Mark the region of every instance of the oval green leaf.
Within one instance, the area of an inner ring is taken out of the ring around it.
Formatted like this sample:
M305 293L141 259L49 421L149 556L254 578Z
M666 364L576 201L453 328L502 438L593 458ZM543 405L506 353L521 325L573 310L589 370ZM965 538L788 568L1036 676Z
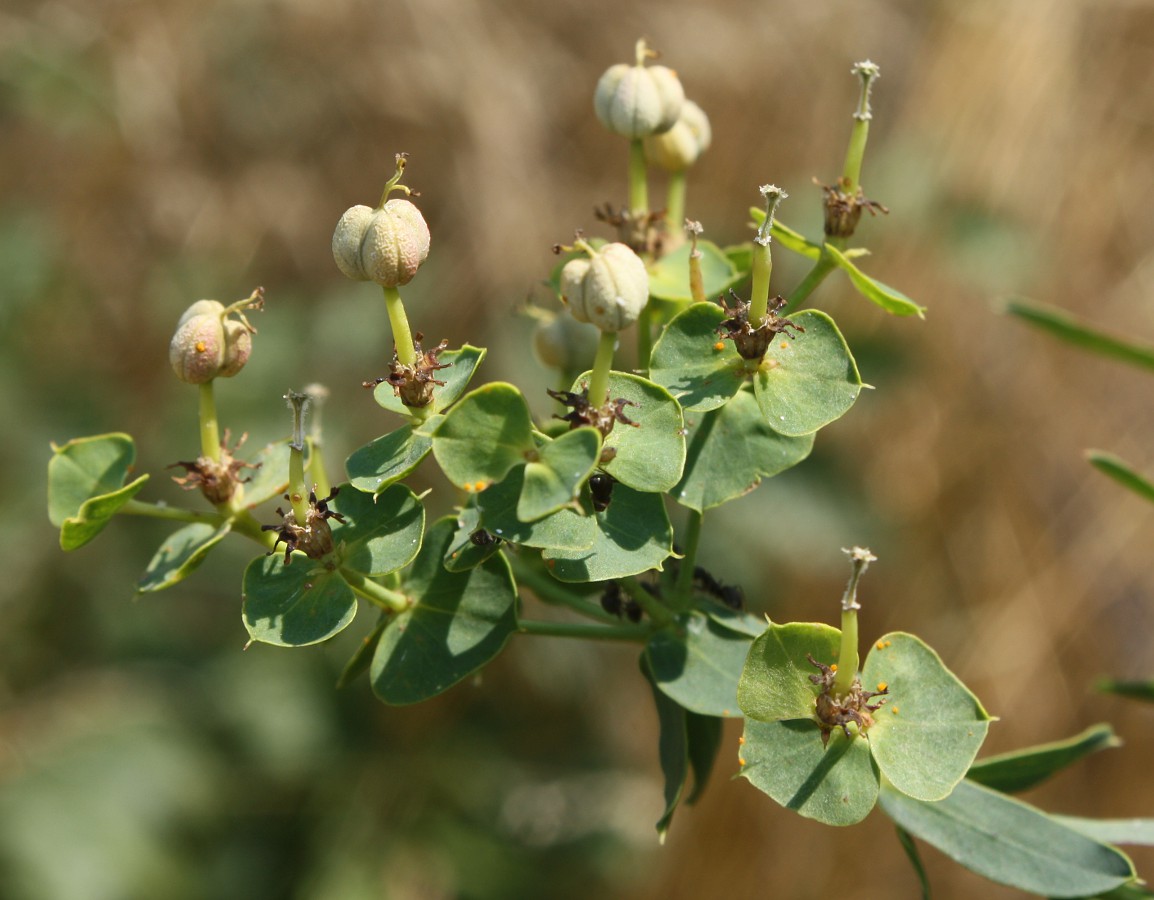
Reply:
M801 462L810 454L814 441L814 434L795 437L781 435L767 425L752 394L743 390L722 408L702 415L689 423L687 457L683 478L670 494L683 506L700 511L721 505L754 490L764 478L769 478Z
M807 658L807 653L826 665L837 660L840 644L840 631L823 623L790 623L783 625L771 624L752 644L739 682L738 703L746 717L761 721L770 721L814 718L818 690L809 677L820 673ZM820 736L815 732L814 738L820 746Z
M135 446L131 437L123 432L74 439L61 446L52 445L53 455L48 468L48 509L50 521L61 529L60 543L63 550L73 550L92 540L105 527L112 516L142 489L150 476L143 474L130 483L125 483L135 461Z
M650 379L667 390L682 406L685 411L704 411L724 406L748 378L744 363L731 341L721 342L716 330L726 317L721 307L713 303L695 303L679 313L667 326L654 346L650 358Z
M924 318L924 308L899 291L865 274L859 269L838 249L827 243L823 251L845 272L856 290L869 300L893 315L904 316L914 315Z
M593 519L566 508L533 522L524 522L517 515L518 504L524 489L525 466L514 468L503 481L488 488L476 496L477 507L480 511L480 526L503 540L536 548L549 548L579 551L591 548L598 528Z
M662 300L687 303L693 301L689 278L689 261L692 245L687 241L649 267L649 291L651 296ZM737 270L721 249L709 241L699 240L696 245L700 253L700 263L704 290L707 297L719 295L737 283L745 276Z
M643 656L641 662L641 669L650 685L658 717L659 731L659 758L664 780L665 809L656 824L659 840L663 843L675 811L680 802L689 774L688 736L685 710L661 691L656 684Z
M474 540L474 534L481 528L480 511L476 506L468 506L459 510L456 520L456 529L447 547L443 561L445 568L454 572L462 572L474 567L496 553L502 545L502 540L494 536L480 541Z
M391 620L381 637L372 662L371 675L374 693L387 704L398 705L417 703L441 693L482 667L499 653L516 627L517 592L507 563L500 553L464 573L445 570L442 561L456 526L452 517L445 517L430 528L419 556L404 580L402 591L414 601L414 606Z
M503 479L511 469L536 455L532 418L525 398L514 385L494 381L469 393L445 416L433 435L433 453L446 477L456 486L471 491L480 490Z
M352 590L335 571L299 554L294 557L291 565L285 566L283 553L258 557L250 563L244 572L242 614L245 626L253 640L285 647L303 646L320 642L340 632L351 623L356 611L356 598Z
M829 825L842 826L855 824L865 818L877 802L878 778L873 767L867 741L860 737L847 738L839 729L832 732L827 747L823 747L820 729L815 722L807 720L764 722L746 718L740 775L781 805L802 815Z
M900 632L884 635L871 650L862 670L862 686L871 691L879 683L886 683L889 693L886 704L876 713L868 734L875 762L894 788L919 800L934 801L947 797L969 768L988 731L989 716L971 691L945 666L935 652L915 636Z
M543 554L552 573L559 581L574 582L602 581L630 576L653 569L659 569L672 552L673 534L661 494L637 492L625 484L618 484L614 487L610 506L605 510L583 518L564 511L556 516L571 515L575 521L564 520L583 530L573 540L582 539L589 533L585 529L592 525L592 540L585 549L573 550L550 547Z
M675 626L658 631L647 644L646 655L652 676L658 688L687 710L707 716L728 717L740 714L737 702L737 687L751 644L751 637L723 627L703 614L693 613L684 617Z
M681 478L685 460L684 422L681 407L668 391L649 380L628 373L611 372L609 378L609 399L629 401L622 411L635 425L618 422L604 439L603 449L616 455L602 467L621 483L639 491L661 493L672 489ZM573 390L581 392L591 373L585 372L575 383Z
M1075 898L1097 896L1130 881L1134 875L1130 861L1120 852L1063 825L1033 807L968 781L962 781L947 798L934 802L920 801L885 784L879 798L883 810L904 830L934 846L960 864L986 878L1028 892L1054 898Z
M520 520L530 522L540 519L565 507L574 505L582 485L596 466L601 453L601 434L593 427L583 427L562 434L554 440L547 440L539 450L537 459L528 463L525 468L523 488L517 504L517 515Z
M194 523L186 526L169 536L153 556L137 586L137 591L141 593L160 591L176 584L188 577L203 561L209 553L231 530L230 524L226 522L219 525L204 523Z
M375 493L382 491L411 473L432 449L432 438L417 433L411 425L406 425L376 439L354 451L346 461L346 468L352 486L360 491Z
M1120 746L1120 742L1109 725L1098 724L1071 738L1001 754L976 761L965 774L968 779L1004 793L1010 793L1026 790L1046 780L1063 769L1100 750Z
M420 550L425 520L424 507L409 489L401 485L394 485L376 496L345 488L330 503L330 507L346 517L346 523L331 521L334 541L338 546L340 565L357 571L368 577L378 577L395 571L410 563Z
M817 310L807 310L788 317L805 331L791 338L784 335L772 342L762 363L753 377L755 395L766 423L781 435L799 436L809 434L842 416L853 404L861 390L862 382L854 359L840 331L829 316Z

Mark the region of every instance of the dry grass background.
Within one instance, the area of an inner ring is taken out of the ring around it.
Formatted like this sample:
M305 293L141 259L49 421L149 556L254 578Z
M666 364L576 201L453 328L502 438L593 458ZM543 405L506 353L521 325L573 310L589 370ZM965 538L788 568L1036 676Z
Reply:
M882 558L864 584L866 634L899 627L923 635L999 717L988 751L1052 740L1109 720L1127 742L1029 795L1052 810L1118 817L1153 814L1151 711L1091 692L1096 675L1154 675L1153 510L1093 473L1081 458L1086 445L1105 446L1154 471L1149 377L1072 352L998 314L998 300L1016 294L1048 300L1121 332L1154 336L1154 4L1140 0L893 0L530 3L328 0L16 3L0 14L0 300L4 489L11 505L0 560L0 814L36 809L37 772L146 711L170 708L186 679L211 671L200 702L228 704L239 685L294 669L255 650L241 658L234 575L242 554L164 596L129 605L128 578L147 561L150 530L127 526L74 556L61 557L41 511L47 440L122 428L137 435L145 469L186 455L195 403L167 374L164 348L180 310L201 295L232 299L263 283L270 297L251 371L220 389L224 414L267 438L281 430L283 388L320 378L335 392L326 420L335 461L384 429L357 384L380 369L386 318L370 290L340 280L328 251L332 225L349 204L374 200L400 149L434 234L431 260L406 296L417 329L494 348L484 374L540 382L523 349L527 326L510 314L553 264L548 248L580 226L596 232L592 206L624 197L625 146L596 123L589 102L596 77L645 34L712 119L715 143L691 178L689 211L720 244L742 240L757 184L772 180L791 191L782 218L813 232L819 207L811 175L828 181L840 170L854 94L850 63L869 56L883 66L863 182L893 213L862 228L870 271L930 307L925 322L889 319L832 279L814 301L837 317L875 390L820 437L810 472L781 477L709 524L706 552L746 584L751 604L780 618L831 619L845 570L838 547L865 542ZM298 780L323 770L330 793L302 790L267 814L278 827L258 853L293 860L292 877L232 892L252 872L233 860L213 885L168 881L160 894L133 885L75 896L489 897L492 855L559 880L526 882L515 896L682 897L915 897L917 887L883 816L849 830L823 829L780 810L742 782L730 782L727 756L701 805L679 813L666 847L655 849L648 827L659 811L654 719L629 651L532 645L518 640L482 682L417 710L383 710L362 686L337 702L364 727L353 752L329 745L303 754ZM472 824L502 835L501 848L442 836L416 841L436 801L468 792L485 753L504 759L492 781L502 819ZM40 853L28 829L60 827L51 815L0 825L0 865L11 898L45 897L22 854ZM1010 897L926 850L937 898ZM64 828L57 849L60 868L119 865ZM606 851L564 841L601 826L615 837ZM318 651L321 721L336 652ZM113 807L137 790L129 780L100 795ZM435 791L411 771L448 766ZM233 841L226 816L217 826L201 843ZM346 761L345 777L323 766L326 755ZM779 288L798 273L779 262Z

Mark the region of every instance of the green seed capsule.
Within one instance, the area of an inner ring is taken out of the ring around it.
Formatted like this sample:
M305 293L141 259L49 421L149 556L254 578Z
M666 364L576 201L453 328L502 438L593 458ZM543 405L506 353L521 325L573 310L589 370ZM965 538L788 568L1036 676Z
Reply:
M385 287L395 288L410 282L428 255L430 243L429 229L420 211L410 201L394 197L375 210L361 204L347 210L337 224L332 241L334 259L342 273L355 280L372 281Z
M630 247L621 243L612 243L592 251L589 258L573 259L563 267L560 278L561 299L567 303L574 318L581 322L589 322L604 332L617 332L633 324L648 301L648 274L644 263Z
M691 167L711 144L711 128L707 116L695 102L686 100L681 109L680 116L672 128L661 134L645 138L644 147L647 161L670 172L681 172Z
M684 90L675 72L664 66L645 66L639 63L635 65L619 64L610 67L601 77L595 91L594 106L597 117L611 131L631 139L638 139L668 131L677 121L684 99Z
M170 344L169 354L170 362L176 375L180 380L190 384L203 384L219 376L225 356L226 337L222 319L224 311L223 305L214 300L201 300L191 305L182 316Z

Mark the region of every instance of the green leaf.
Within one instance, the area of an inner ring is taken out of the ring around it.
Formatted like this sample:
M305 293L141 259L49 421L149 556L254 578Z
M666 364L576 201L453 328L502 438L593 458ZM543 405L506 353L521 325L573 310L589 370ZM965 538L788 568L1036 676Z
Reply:
M646 656L653 679L662 691L687 710L707 716L726 717L738 714L737 686L751 643L750 637L720 626L701 613L693 613L684 617L675 625L655 633L647 644Z
M131 437L121 432L74 439L61 446L51 445L54 452L48 468L48 509L50 522L61 529L60 542L62 550L73 550L93 539L107 524L111 517L143 488L150 476L142 475L130 483L125 483L135 463L135 446Z
M1006 307L1006 311L1081 349L1148 369L1154 369L1154 344L1108 333L1080 320L1057 307L1017 299L1009 302Z
M735 631L753 638L760 637L768 626L765 618L751 614L742 610L735 610L716 602L710 602L702 608L711 619L728 630Z
M793 252L815 261L819 258L822 249L821 245L808 240L798 232L788 227L775 216L771 229L772 238L777 240L783 247ZM750 214L756 227L760 227L765 219L765 210L761 208L751 207Z
M820 673L809 661L807 654L826 664L836 661L840 646L840 631L823 623L789 623L784 625L771 624L752 644L739 682L738 703L746 717L761 721L770 721L814 718L818 689L808 677Z
M1109 725L1099 724L1087 729L1078 735L1064 740L1031 747L978 760L971 766L966 776L971 780L1004 793L1010 793L1026 790L1042 782L1068 766L1100 750L1119 746L1120 742Z
M435 387L431 412L442 413L461 396L486 353L486 349L465 345L460 348L442 353L439 357L439 362L451 366L437 372L436 377L445 383ZM381 382L374 390L374 398L381 407L408 417L413 411L401 402L400 398L396 396L392 386L386 382Z
M475 501L480 513L480 526L503 540L536 548L549 548L582 551L589 549L596 538L597 526L593 520L566 508L534 522L524 522L517 516L517 509L524 486L525 466L520 466L513 469L503 481L488 488L476 495Z
M1154 846L1154 818L1107 819L1098 819L1070 816L1051 815L1052 819L1097 841L1114 845Z
M334 543L338 545L340 564L370 577L378 577L398 570L412 561L420 550L425 520L424 508L414 494L404 486L394 485L376 496L353 490L343 490L330 503L330 507L347 518L347 523L331 521Z
M526 400L517 388L508 383L492 382L469 393L448 413L433 434L433 452L446 477L456 486L471 491L476 491L502 480L511 469L536 456L537 452L531 415Z
M685 714L688 753L691 770L693 774L693 790L686 799L687 804L694 804L702 794L708 782L720 748L723 734L722 720L716 717L698 714L687 710Z
M888 685L888 701L876 714L868 735L874 758L880 770L894 788L920 800L938 800L948 795L968 770L987 733L989 717L979 701L943 663L936 653L916 636L895 631L880 638L863 665L861 678L864 689L873 690L879 682Z
M1146 702L1154 702L1154 681L1131 681L1108 679L1102 679L1095 684L1096 690Z
M501 548L502 540L492 536L488 543L479 543L473 539L473 535L481 528L480 511L476 506L467 506L459 510L456 521L456 529L447 547L443 563L446 569L455 572L467 571L492 556Z
M538 452L538 458L525 466L523 490L517 504L517 517L523 521L534 521L575 503L581 487L596 466L601 453L601 435L594 427L582 427L563 434L554 440L545 442Z
M432 449L432 439L416 432L412 425L404 425L394 431L378 438L354 451L347 459L346 466L351 485L358 490L370 493L382 491L411 473ZM438 424L441 417L435 417Z
M415 601L413 607L391 619L378 644L371 668L373 690L383 702L394 705L408 705L436 696L482 667L499 653L516 627L517 593L508 564L500 553L464 573L445 570L442 561L456 526L451 516L436 522L427 533L422 551L404 579L403 592Z
M1131 468L1127 463L1115 455L1100 451L1088 451L1088 458L1092 466L1140 496L1147 500L1154 501L1154 484Z
M847 738L839 729L831 732L828 747L823 747L819 725L809 720L764 722L746 718L745 723L741 775L781 805L802 815L830 825L851 825L863 820L877 802L878 780L871 761L868 742L862 737Z
M636 425L631 426L618 422L604 439L603 452L612 451L616 456L602 467L621 483L639 491L662 493L671 489L680 480L685 460L684 424L681 407L667 390L639 376L615 371L609 375L609 398L615 401L621 399L628 401L623 413ZM590 373L586 372L575 382L574 391L580 391L582 383L588 381Z
M623 483L614 487L610 506L605 510L583 518L564 511L555 516L572 516L561 521L573 527L572 543L585 540L592 528L591 541L584 549L570 550L557 546L547 548L543 554L552 573L559 581L578 582L611 580L638 574L653 569L661 569L664 561L672 552L673 532L660 494L636 492Z
M931 890L930 883L913 836L908 832L899 826L896 826L896 831L899 842L902 847L918 878L921 889L922 900L931 900Z
M169 536L154 555L137 586L137 591L141 593L158 591L173 586L186 578L201 564L208 554L231 530L231 525L226 522L219 525L196 523L185 526Z
M933 845L955 861L990 880L1036 894L1058 898L1094 896L1120 886L1135 876L1129 860L1119 851L1079 834L1029 805L967 781L961 781L949 796L937 802L919 801L885 784L880 795L881 807L902 829Z
M693 301L689 280L689 257L693 246L687 241L649 267L649 291L651 296L662 300L687 303ZM710 241L699 240L696 245L701 254L700 261L703 283L706 296L717 296L742 280L744 274L736 269L723 251Z
M320 642L340 632L352 622L357 607L355 594L337 572L318 561L297 554L287 567L281 553L255 558L244 572L242 613L244 624L253 640L285 647L303 646Z
M244 484L244 502L247 508L253 508L283 494L288 487L290 450L287 439L267 445L257 453L252 462L259 467L252 471L252 480ZM305 464L307 465L310 448L306 448Z
M823 249L839 268L845 271L855 289L866 298L891 314L901 316L915 315L924 318L924 308L899 291L865 274L859 269L840 251L828 242Z
M686 411L704 411L723 406L736 394L748 377L744 361L737 352L732 341L720 342L717 329L726 316L721 307L714 303L696 303L686 308L670 321L653 347L650 360L650 378L676 398Z
M767 424L781 435L799 436L809 434L842 416L854 403L862 387L861 379L855 362L843 337L831 318L821 311L807 310L788 317L805 331L791 338L784 335L773 341L753 379L755 395Z
M671 494L683 506L699 511L718 506L753 491L764 478L772 477L804 460L812 450L814 434L792 437L779 434L766 424L751 392L741 391L721 409L710 412L689 423L687 458L683 478Z
M642 657L641 668L651 687L659 722L659 757L664 779L665 808L661 817L656 824L659 839L663 844L675 811L680 801L689 774L688 742L685 710L658 689L646 664L646 659Z

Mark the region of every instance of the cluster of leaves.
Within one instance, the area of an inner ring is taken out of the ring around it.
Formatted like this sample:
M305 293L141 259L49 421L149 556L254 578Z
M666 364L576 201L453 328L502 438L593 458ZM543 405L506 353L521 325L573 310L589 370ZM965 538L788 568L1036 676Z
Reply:
M349 480L322 502L333 516L331 553L263 553L249 564L243 576L243 622L253 640L290 648L326 641L351 625L362 601L379 612L341 679L345 684L367 671L373 692L387 704L412 704L435 697L492 661L515 633L636 641L659 715L666 804L657 826L663 836L680 802L699 796L719 755L722 719L745 714L740 774L783 806L831 825L853 825L878 804L896 822L918 871L923 872L910 835L923 839L984 876L1040 894L1075 898L1132 890L1133 866L1112 844L1152 838L1149 823L1129 831L1057 819L1006 796L1111 741L1101 728L1070 742L974 764L990 719L979 702L918 637L896 632L877 640L859 680L888 695L873 717L831 727L814 715L821 693L813 661L845 663L843 633L826 625L769 624L739 609L735 594L697 563L697 540L706 511L737 499L808 457L818 431L850 410L863 386L853 355L833 319L821 310L797 309L830 272L841 270L855 290L891 314L921 315L914 301L864 274L854 261L865 253L838 236L812 242L775 220L770 231L782 247L811 261L813 268L783 305L791 327L775 335L762 359L746 359L722 336L730 310L701 296L718 297L749 280L758 248L751 243L725 248L701 240L648 260L650 296L637 372L610 371L607 397L619 414L612 426L534 420L527 397L514 385L496 381L468 390L486 351L468 345L441 353L432 404L415 413L383 382L373 392L378 405L403 417L403 424L355 451L345 463ZM306 463L303 446L285 441L261 450L255 476L232 501L202 513L138 501L149 476L133 477L135 450L130 436L112 433L57 445L49 467L49 512L68 551L91 541L117 513L148 515L184 523L156 552L137 588L145 593L169 587L188 577L218 543L234 531L272 550L273 536L252 511L290 488L294 464L327 485L317 447ZM455 514L427 523L424 502L402 483L430 454L463 499ZM522 592L579 614L586 622L537 621L524 611ZM593 373L575 377L567 394L581 397ZM687 522L678 540L673 519Z

